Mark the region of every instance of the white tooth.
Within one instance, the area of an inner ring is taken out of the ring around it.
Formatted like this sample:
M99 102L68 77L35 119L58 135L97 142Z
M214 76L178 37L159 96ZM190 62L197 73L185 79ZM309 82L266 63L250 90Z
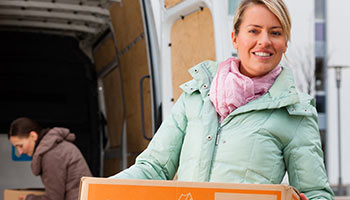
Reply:
M255 55L265 57L270 56L270 54L269 53L261 52L255 52Z

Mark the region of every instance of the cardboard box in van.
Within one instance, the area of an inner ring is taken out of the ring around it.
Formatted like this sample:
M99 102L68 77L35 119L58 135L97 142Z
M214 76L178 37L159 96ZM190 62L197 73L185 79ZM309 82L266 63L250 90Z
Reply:
M44 189L34 188L36 189L5 189L4 192L4 200L18 200L20 196L28 195L29 194L42 195L46 192L45 191Z
M126 180L116 179L96 178L84 177L81 179L80 192L80 200L105 200L109 199L128 200L299 200L299 196L293 187L286 185L245 184L220 183L198 182L161 181L155 180Z

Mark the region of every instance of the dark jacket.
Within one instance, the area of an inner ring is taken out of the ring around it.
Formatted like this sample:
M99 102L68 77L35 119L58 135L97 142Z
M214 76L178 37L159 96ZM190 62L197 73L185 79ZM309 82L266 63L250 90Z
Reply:
M83 176L92 176L88 166L84 158L78 148L72 143L75 139L75 135L69 132L69 130L65 128L54 128L49 130L41 140L34 153L31 165L34 175L40 175L45 188L45 195L33 195L31 194L26 197L26 200L78 200L80 179Z

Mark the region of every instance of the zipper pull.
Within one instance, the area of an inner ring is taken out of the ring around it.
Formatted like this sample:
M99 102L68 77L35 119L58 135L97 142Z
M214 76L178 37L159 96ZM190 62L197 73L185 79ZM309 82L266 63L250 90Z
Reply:
M215 145L218 145L219 141L219 136L221 131L221 127L220 127L217 132L216 134Z

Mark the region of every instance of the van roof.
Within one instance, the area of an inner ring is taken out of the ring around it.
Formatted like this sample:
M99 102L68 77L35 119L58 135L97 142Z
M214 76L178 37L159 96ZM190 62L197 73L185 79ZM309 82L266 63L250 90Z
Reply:
M92 42L105 32L109 27L109 12L108 8L111 1L107 0L0 0L0 30L23 31L37 32L73 36L80 40L86 40ZM112 0L115 2L120 2L120 0Z

